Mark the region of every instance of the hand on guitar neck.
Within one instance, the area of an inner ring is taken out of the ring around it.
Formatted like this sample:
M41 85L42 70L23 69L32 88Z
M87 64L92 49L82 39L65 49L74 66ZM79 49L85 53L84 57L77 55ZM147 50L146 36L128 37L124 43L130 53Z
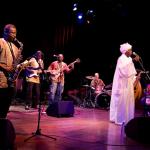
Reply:
M69 69L71 66L71 69L74 69L74 64L76 63L80 63L80 59L78 57L76 60L68 65Z

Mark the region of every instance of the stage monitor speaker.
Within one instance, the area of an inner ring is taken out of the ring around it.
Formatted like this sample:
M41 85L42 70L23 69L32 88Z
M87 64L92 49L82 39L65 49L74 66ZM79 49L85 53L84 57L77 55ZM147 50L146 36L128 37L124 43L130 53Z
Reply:
M150 117L137 117L133 119L128 122L125 126L125 132L127 136L128 137L129 137L139 142L146 143L150 143L150 137L149 139L150 135Z
M73 101L58 101L60 102L56 102L48 106L47 110L46 111L46 112L48 116L63 117L73 117L74 113L74 106Z
M6 119L0 119L0 150L3 149L13 149L15 146L15 140L16 136L14 127L13 126L13 125L10 120Z

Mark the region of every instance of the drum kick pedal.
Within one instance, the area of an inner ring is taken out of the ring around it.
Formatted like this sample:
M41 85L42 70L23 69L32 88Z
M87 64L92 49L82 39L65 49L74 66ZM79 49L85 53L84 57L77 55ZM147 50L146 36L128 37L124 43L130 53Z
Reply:
M84 98L82 106L86 108L86 107L89 108L95 108L96 104L95 106L95 101L94 103L91 99L87 98Z

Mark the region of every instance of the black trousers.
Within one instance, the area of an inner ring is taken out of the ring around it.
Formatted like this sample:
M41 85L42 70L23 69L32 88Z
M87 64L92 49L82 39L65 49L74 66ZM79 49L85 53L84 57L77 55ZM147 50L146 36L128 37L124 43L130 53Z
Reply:
M27 86L26 97L26 105L30 105L30 103L32 107L37 107L35 106L39 103L40 97L40 84L35 83L31 82L27 82Z
M13 94L14 90L13 88L0 88L0 118L6 118L7 116L7 114L9 110L9 108L11 104Z

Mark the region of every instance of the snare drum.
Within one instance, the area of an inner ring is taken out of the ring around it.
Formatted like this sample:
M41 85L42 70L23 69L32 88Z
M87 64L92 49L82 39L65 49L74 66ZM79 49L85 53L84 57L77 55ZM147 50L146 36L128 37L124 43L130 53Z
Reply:
M97 106L101 108L109 108L110 104L110 99L111 99L110 95L106 94L108 93L103 92L103 93L98 94L95 99L96 103Z
M103 89L103 86L97 86L95 89L95 94L97 95L101 93Z

